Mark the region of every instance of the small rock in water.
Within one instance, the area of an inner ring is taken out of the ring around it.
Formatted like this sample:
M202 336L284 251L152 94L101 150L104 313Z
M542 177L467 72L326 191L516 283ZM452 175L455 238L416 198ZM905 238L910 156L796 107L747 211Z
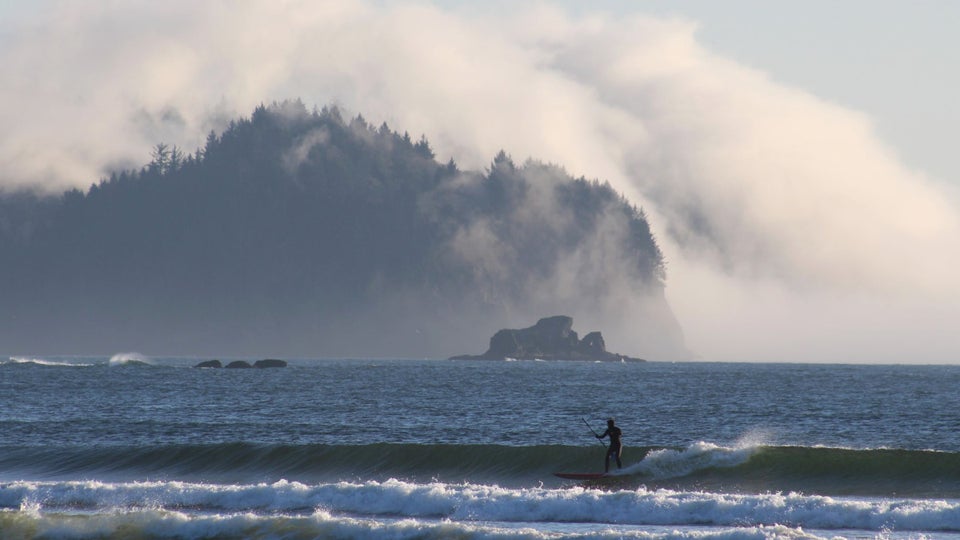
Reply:
M199 363L194 367L198 368L223 368L222 363L218 360L210 360L206 361L203 361Z
M224 367L232 369L243 368L250 368L254 367L248 362L240 360L231 362Z
M254 368L278 368L287 367L287 362L283 360L273 359L265 359L263 360L259 360L254 363Z

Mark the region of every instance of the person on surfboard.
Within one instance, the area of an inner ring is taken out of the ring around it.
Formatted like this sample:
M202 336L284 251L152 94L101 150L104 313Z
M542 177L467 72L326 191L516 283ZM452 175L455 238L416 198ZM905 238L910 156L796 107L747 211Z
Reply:
M602 434L596 435L597 439L602 439L609 436L610 442L605 459L605 473L609 472L610 460L611 456L615 457L618 470L622 467L621 457L622 449L621 437L622 433L620 428L616 426L613 418L607 419L607 430Z

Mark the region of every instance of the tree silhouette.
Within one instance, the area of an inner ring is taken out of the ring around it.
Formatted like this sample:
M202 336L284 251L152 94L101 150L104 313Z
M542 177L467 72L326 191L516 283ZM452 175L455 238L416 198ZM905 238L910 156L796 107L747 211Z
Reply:
M152 148L150 162L141 169L116 172L85 191L71 190L56 198L6 194L0 197L0 280L0 342L43 343L43 327L64 343L96 343L104 332L135 336L150 343L162 342L155 329L193 344L205 338L220 345L269 330L276 343L282 336L316 334L318 340L337 338L332 328L344 321L387 319L384 326L398 323L387 315L417 305L415 318L430 313L451 323L450 313L494 314L505 306L538 305L532 291L544 291L566 260L604 240L603 223L617 223L619 249L638 290L663 290L664 260L642 210L632 206L607 184L572 178L560 168L532 161L518 167L505 151L499 151L485 172L460 171L453 160L439 163L425 135L416 142L382 124L375 129L360 115L346 121L336 106L310 111L297 100L257 106L250 118L234 119L222 133L209 132L204 146L191 155L161 141ZM589 288L599 294L612 294L602 278L593 278Z

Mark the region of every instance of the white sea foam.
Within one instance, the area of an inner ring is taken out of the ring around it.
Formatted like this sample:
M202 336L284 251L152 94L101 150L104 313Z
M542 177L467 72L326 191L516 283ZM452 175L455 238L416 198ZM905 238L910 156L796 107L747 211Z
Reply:
M652 527L771 527L779 525L804 529L883 531L960 531L960 501L917 499L873 499L777 494L748 495L644 490L604 491L584 488L552 489L538 488L510 489L492 485L428 483L422 484L391 480L383 482L346 482L312 485L286 481L251 485L218 485L178 482L107 483L95 481L55 482L16 482L0 484L0 509L37 512L44 516L66 512L81 512L94 515L124 513L146 509L171 512L187 510L199 514L233 515L237 514L301 516L318 510L333 515L377 519L444 520L462 523L488 522L554 524L584 523L596 525Z
M639 474L656 479L679 478L698 471L713 467L722 468L733 467L744 463L761 447L754 445L739 445L734 448L724 447L705 442L697 442L682 450L665 449L650 451L642 461L621 470L616 474Z
M386 538L393 540L462 538L467 539L519 539L530 540L575 538L582 539L711 540L816 539L820 537L786 526L719 528L668 528L621 525L558 524L553 526L531 523L520 524L401 518L376 518L339 516L320 510L308 515L296 516L262 515L250 512L229 514L200 515L181 511L139 510L129 512L90 515L64 514L33 516L0 513L0 530L10 537L75 538L114 537L118 535L189 539L202 538Z
M110 367L117 366L135 364L151 364L150 360L145 356L139 353L133 352L129 352L125 353L118 353L112 356L109 361Z
M32 364L46 366L69 367L89 367L95 364L72 361L52 360L40 358L14 356L7 359L9 360L0 363L0 365L7 364Z

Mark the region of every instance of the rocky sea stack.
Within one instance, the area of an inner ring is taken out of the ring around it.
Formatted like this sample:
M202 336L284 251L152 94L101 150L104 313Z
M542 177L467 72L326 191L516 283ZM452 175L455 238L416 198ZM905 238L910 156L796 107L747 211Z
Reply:
M599 331L590 332L581 340L576 332L572 330L573 321L572 317L560 315L540 319L534 326L522 329L504 329L497 332L490 340L489 350L480 355L463 355L451 357L450 360L495 360L518 359L554 360L619 361L644 361L644 360L606 351L603 337Z
M223 367L231 369L258 368L278 368L287 367L287 362L283 360L273 359L256 360L252 365L249 362L241 360L231 362L225 366L218 360L211 360L198 363L195 368L219 368Z

